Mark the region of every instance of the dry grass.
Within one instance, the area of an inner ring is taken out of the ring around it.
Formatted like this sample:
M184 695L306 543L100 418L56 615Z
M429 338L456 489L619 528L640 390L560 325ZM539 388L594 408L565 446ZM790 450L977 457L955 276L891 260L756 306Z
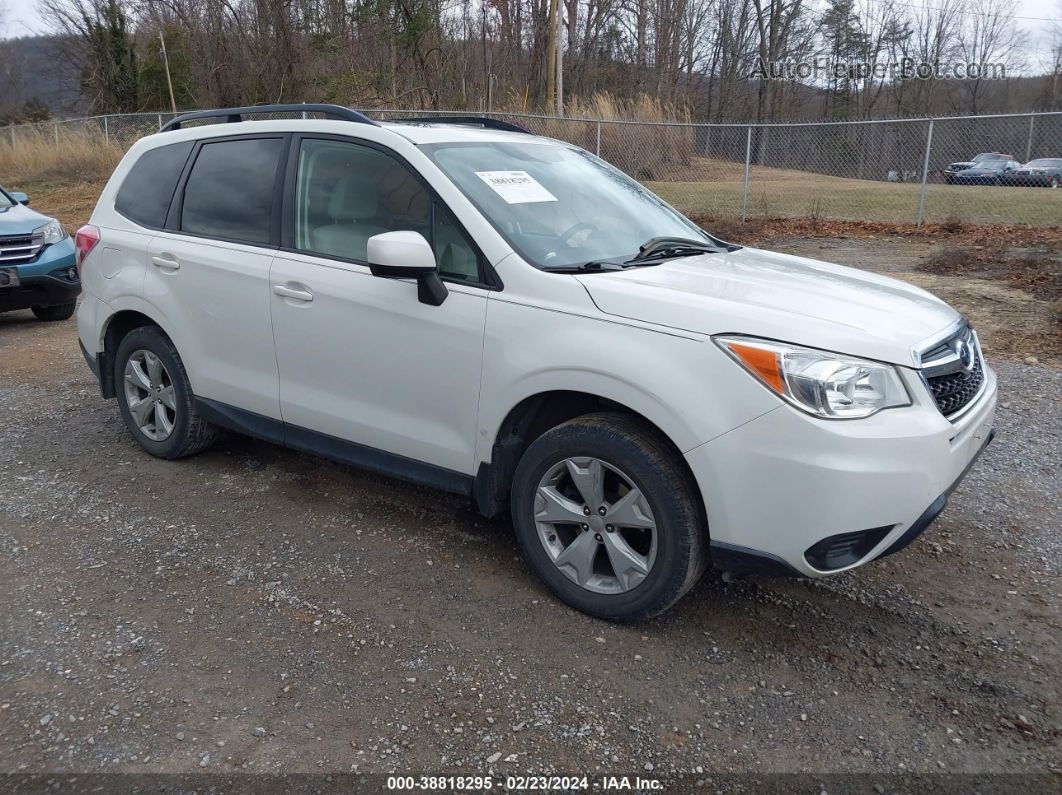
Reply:
M40 212L56 218L72 233L88 221L105 184L106 180L88 181L10 182L5 186L15 190L22 190L30 196L32 207Z
M13 186L23 183L45 181L72 181L77 182L106 179L113 170L124 153L124 147L113 141L107 142L102 134L84 130L72 131L61 129L57 140L53 131L30 131L20 130L13 143L8 139L0 140L0 185Z
M1001 329L995 336L995 347L1018 353L1046 354L1057 359L1062 353L1062 258L1057 253L1057 247L1033 248L1015 247L1010 240L994 240L978 245L978 241L947 245L938 250L921 265L920 270L926 273L945 276L960 276L968 281L982 280L1001 283L1032 296L1046 318L1046 329L1030 328L1023 324Z
M921 187L914 183L893 183L828 176L794 170L753 166L750 171L748 215L766 218L806 218L878 221L900 224L916 221ZM925 218L927 222L944 224L948 229L961 230L966 224L1058 226L1062 220L1062 191L1022 187L968 186L932 184L927 187ZM685 213L739 214L742 208L744 185L744 164L698 157L692 159L681 174L668 174L664 180L650 179L647 186Z

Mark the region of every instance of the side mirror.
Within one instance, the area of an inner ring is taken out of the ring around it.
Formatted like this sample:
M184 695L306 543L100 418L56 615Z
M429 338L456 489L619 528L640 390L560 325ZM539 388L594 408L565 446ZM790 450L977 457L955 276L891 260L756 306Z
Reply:
M11 192L10 194L11 198L20 204L28 206L30 202L29 198L27 194L22 192Z
M417 279L418 288L418 301L435 306L441 305L448 295L448 290L439 276L435 256L429 244L421 234L411 231L394 231L371 236L367 242L367 257L372 275L380 277Z

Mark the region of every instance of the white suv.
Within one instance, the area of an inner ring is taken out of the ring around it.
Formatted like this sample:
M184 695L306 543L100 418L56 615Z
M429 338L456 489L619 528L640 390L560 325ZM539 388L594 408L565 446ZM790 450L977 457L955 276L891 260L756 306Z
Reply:
M173 459L203 451L226 428L470 497L488 517L508 508L527 560L558 597L589 614L616 619L644 618L667 609L693 585L710 562L719 569L818 576L854 567L899 550L925 529L991 436L997 386L972 330L956 311L918 287L845 267L728 244L705 233L640 185L587 151L485 118L380 123L335 106L267 106L189 114L134 145L116 170L76 243L84 290L77 321L85 357L139 444L152 455ZM241 121L241 116L265 111L332 117ZM228 120L181 130L191 118Z

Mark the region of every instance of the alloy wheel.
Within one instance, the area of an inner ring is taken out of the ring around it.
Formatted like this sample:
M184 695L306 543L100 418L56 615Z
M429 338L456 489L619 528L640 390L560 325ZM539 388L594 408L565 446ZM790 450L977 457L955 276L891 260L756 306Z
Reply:
M150 351L141 349L132 353L127 361L124 372L124 391L127 407L139 431L152 441L162 442L172 434L177 417L176 396L172 380L160 358Z
M613 465L595 457L570 457L552 466L541 479L535 493L534 518L542 545L551 560L564 575L583 588L596 593L621 594L636 588L651 572L656 558L658 534L655 520L647 499L631 478Z

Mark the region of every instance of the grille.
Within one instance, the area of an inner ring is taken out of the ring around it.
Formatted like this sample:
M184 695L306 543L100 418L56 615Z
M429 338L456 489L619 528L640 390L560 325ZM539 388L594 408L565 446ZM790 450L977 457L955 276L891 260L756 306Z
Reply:
M980 356L976 356L973 369L969 372L961 372L927 378L930 389L942 413L946 416L950 416L958 412L971 402L978 393L984 380L984 374Z
M0 264L17 264L33 261L42 247L42 241L29 235L20 236L0 236Z
M979 395L985 379L983 360L976 334L967 327L954 336L922 354L925 380L942 414L947 417L953 417L973 402ZM967 357L964 363L962 356Z

